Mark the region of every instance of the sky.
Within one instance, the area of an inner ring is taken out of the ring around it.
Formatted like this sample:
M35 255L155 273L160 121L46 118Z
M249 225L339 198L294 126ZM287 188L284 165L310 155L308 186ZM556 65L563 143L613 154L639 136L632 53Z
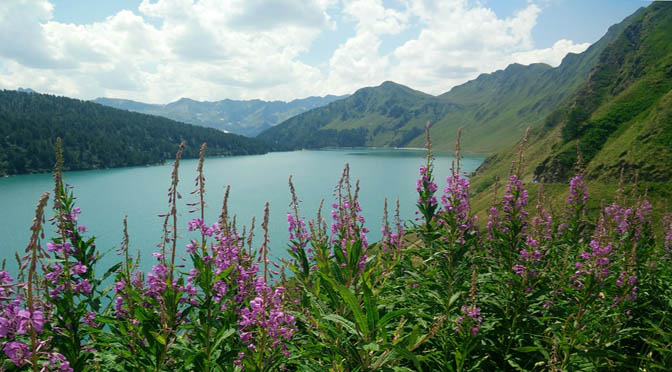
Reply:
M393 81L427 93L438 95L481 74L502 69L512 63L530 64L540 62L557 66L568 52L580 53L604 34L608 28L650 2L642 0L94 0L0 0L0 89L31 88L39 92L84 99L103 97L125 98L150 103L168 103L184 97L200 100L244 99L289 100L311 96L350 94L360 88Z

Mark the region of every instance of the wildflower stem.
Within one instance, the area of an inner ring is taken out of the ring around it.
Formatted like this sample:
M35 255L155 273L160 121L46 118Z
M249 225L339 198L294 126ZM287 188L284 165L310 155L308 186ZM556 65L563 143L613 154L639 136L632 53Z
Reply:
M35 279L36 267L38 256L38 251L40 248L40 235L42 231L42 225L44 218L44 209L47 203L49 197L49 193L43 193L37 206L34 220L31 228L32 232L30 240L27 249L31 254L27 285L27 303L29 311L30 321L31 355L32 366L33 372L38 372L37 333L34 326L35 302L33 291L33 284Z

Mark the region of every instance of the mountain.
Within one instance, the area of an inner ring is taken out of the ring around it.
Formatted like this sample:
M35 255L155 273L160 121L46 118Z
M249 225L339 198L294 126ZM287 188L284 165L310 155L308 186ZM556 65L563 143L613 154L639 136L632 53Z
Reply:
M547 183L563 183L576 173L575 164L580 153L586 179L600 185L616 185L622 170L624 182L648 183L652 192L670 192L667 182L672 178L672 31L672 3L654 2L644 10L636 13L629 24L600 54L594 68L570 98L546 118L544 124L531 132L525 152L526 180L543 181ZM513 146L502 150L489 157L477 171L471 182L477 192L488 190L496 177L505 177L512 161L517 158L517 149Z
M233 155L258 154L273 150L270 146L255 139L224 133L219 130L181 123L163 118L120 110L90 102L50 95L3 90L0 94L0 175L7 175L50 171L55 161L55 144L57 136L62 138L64 148L65 168L75 170L128 166L158 163L173 158L180 142L186 141L184 157L197 157L202 142L208 142L207 155Z
M94 102L121 109L165 117L174 120L197 125L214 128L251 137L255 136L266 129L296 115L346 97L342 96L327 95L323 97L310 97L302 99L296 99L289 102L277 101L247 100L232 100L228 99L212 102L202 102L186 98L164 105L144 103L130 100L109 98L97 98Z
M462 139L463 150L474 152L491 152L513 143L522 136L525 128L539 126L548 115L575 90L588 75L601 53L632 20L634 15L611 27L599 41L580 54L569 53L559 66L554 68L545 64L534 64L527 66L513 64L502 70L482 75L439 96L432 96L392 82L387 82L377 87L361 89L346 99L303 113L261 133L258 138L296 148L314 148L326 146L369 146L424 147L423 127L430 120L432 141L434 147L447 149L452 148L458 128L463 126Z
M20 87L16 90L19 92L26 93L37 93L37 92L30 88L24 88Z
M345 147L366 146L403 146L423 132L426 120L433 122L443 115L445 110L458 108L441 102L438 98L392 82L385 82L379 86L359 89L351 96L345 99L333 102L326 106L303 113L261 133L257 138L295 148Z

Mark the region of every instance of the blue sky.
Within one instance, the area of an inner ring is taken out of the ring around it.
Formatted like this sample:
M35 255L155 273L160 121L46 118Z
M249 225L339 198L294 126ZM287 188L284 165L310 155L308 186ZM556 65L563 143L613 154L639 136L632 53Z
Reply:
M126 98L155 103L165 103L184 97L205 100L260 98L286 100L313 95L352 93L356 89L392 80L431 94L440 94L483 73L495 71L515 62L525 64L540 62L557 65L568 52L581 52L605 33L607 28L650 2L636 0L199 0L11 0L0 2L0 88L30 87L38 91L86 99L102 96Z

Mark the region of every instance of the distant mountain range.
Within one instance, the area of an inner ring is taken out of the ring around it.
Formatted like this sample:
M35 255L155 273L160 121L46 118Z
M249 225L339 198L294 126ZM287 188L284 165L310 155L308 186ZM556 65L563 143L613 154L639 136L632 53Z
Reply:
M228 132L253 137L265 130L293 116L315 108L320 107L348 96L340 96L328 95L324 97L310 97L302 99L296 99L289 102L278 101L246 100L232 100L228 99L212 102L203 102L185 98L166 104L149 104L125 99L107 98L96 98L93 102L116 108L164 117L178 121L222 130Z
M65 169L90 169L141 165L157 163L173 158L181 141L187 142L183 157L197 157L202 143L207 142L207 155L239 155L264 153L275 149L258 140L198 126L176 122L165 118L120 110L87 101L36 93L0 90L0 176L26 173L49 172L55 163L55 144L57 137L61 137L64 149Z
M261 133L257 138L298 149L303 148L362 146L424 147L424 126L428 120L432 126L431 133L433 145L439 148L449 149L453 147L458 128L463 127L462 145L464 150L472 152L492 152L516 142L528 126L536 127L587 78L603 50L616 38L632 19L634 15L611 27L600 40L580 54L568 54L559 66L554 68L545 64L534 64L527 66L513 64L502 70L482 75L439 96L432 96L392 82L385 82L379 86L360 89L350 97L298 115Z

